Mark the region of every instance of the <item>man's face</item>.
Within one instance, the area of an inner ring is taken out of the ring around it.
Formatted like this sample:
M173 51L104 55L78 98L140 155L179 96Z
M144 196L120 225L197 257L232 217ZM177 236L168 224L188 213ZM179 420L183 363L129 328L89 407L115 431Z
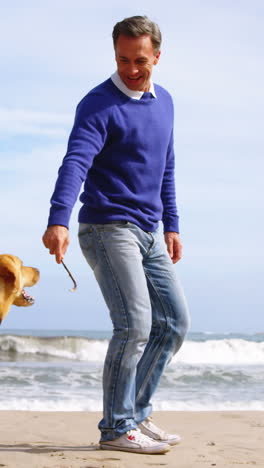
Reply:
M160 51L157 53L154 52L152 43L149 35L144 35L137 37L131 37L120 35L118 38L115 48L115 56L117 64L117 70L120 77L126 86L130 89L136 91L149 91L153 65L158 63L160 55Z

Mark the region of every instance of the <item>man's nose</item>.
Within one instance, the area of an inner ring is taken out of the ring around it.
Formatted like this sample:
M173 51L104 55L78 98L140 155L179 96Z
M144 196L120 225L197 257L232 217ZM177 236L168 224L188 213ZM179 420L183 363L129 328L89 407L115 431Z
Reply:
M135 64L130 64L128 72L129 72L129 75L134 76L132 75L137 75L139 71L138 66Z

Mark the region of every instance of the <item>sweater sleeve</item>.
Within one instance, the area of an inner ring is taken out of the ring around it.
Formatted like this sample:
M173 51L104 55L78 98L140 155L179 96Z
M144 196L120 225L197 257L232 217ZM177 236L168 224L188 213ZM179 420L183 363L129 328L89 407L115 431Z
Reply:
M166 164L163 179L161 193L161 197L163 205L163 215L162 219L164 227L164 232L172 231L173 232L179 232L179 217L177 211L176 201L175 184L175 163L174 146L173 131L172 129L170 141L168 146Z
M106 140L107 134L107 125L109 113L98 97L87 95L80 103L77 107L74 125L69 138L67 152L59 170L54 192L51 198L51 205L48 226L57 224L62 225L68 228L72 210L78 196L82 184L85 179L95 157L102 149Z

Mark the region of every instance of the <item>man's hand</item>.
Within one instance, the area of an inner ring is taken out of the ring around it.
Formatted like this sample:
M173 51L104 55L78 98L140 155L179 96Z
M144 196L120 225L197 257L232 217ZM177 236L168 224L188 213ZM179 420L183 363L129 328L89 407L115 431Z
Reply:
M182 244L178 233L174 232L165 232L164 236L167 247L168 252L170 257L171 257L173 263L175 263L181 259L182 255Z
M70 241L69 240L69 233L68 229L64 226L58 225L53 225L48 227L44 234L42 238L45 247L49 249L51 255L55 255L57 263L61 263L62 258L63 259Z

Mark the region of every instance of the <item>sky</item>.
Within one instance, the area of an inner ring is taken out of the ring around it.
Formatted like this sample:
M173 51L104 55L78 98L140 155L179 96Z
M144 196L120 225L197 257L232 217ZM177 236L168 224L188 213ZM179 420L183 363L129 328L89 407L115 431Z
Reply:
M177 202L180 214L180 228L183 245L183 258L175 267L185 290L192 319L191 331L234 332L255 333L264 331L263 305L264 221L263 216L264 130L264 67L263 56L264 34L264 4L262 0L163 0L125 2L121 1L47 0L43 2L13 0L1 6L0 27L0 169L0 217L1 221L0 238L1 252L19 256L25 265L37 267L42 275L39 283L27 291L35 297L36 303L30 308L12 307L1 329L111 329L111 324L106 307L92 273L81 254L77 238L79 201L73 210L70 227L71 243L64 261L77 279L78 290L70 293L71 281L67 274L43 246L41 239L46 227L51 196L73 122L76 105L89 90L109 77L116 70L111 35L114 24L127 16L146 15L159 24L163 38L160 61L153 73L153 80L167 89L172 95L175 107L175 138Z

